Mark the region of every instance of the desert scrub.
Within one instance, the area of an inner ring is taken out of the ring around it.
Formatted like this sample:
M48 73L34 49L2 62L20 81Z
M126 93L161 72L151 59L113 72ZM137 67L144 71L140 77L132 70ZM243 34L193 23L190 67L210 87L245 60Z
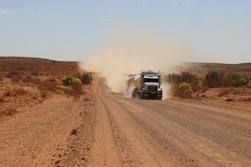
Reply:
M250 80L247 75L242 74L238 73L234 73L230 76L232 77L232 82L233 86L237 87L240 86L247 85L248 84Z
M173 84L177 86L182 83L184 82L189 83L192 88L194 92L200 89L201 85L200 87L200 80L196 75L189 72L182 71L180 75L178 74L170 74L166 76L165 77L165 81L169 83Z
M193 91L192 87L189 83L185 82L181 83L180 83L177 89L177 93L179 97L186 98L191 98L192 96Z
M80 79L83 84L90 84L92 80L92 76L91 73L85 73L81 75L80 74Z
M62 80L62 82L65 87L63 89L64 93L71 96L77 96L83 93L82 88L82 83L80 79L79 78L75 78L71 76L66 76L68 77L64 77Z
M77 78L73 78L72 83L72 89L78 92L82 93L82 84L81 80Z
M71 76L67 76L63 78L62 81L63 85L66 86L71 86L73 81L73 77Z
M205 77L204 84L204 85L210 87L208 88L213 88L220 87L221 85L221 77L219 72L215 71L211 71L207 73Z

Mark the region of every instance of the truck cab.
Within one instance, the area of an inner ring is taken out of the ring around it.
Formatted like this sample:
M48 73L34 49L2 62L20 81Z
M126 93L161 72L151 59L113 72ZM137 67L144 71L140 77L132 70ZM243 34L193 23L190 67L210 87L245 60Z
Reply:
M161 100L162 98L162 93L163 91L161 87L160 89L161 81L161 75L157 72L150 70L146 70L148 71L142 71L140 75L140 87L135 89L133 92L133 97L141 98L142 99L157 99Z

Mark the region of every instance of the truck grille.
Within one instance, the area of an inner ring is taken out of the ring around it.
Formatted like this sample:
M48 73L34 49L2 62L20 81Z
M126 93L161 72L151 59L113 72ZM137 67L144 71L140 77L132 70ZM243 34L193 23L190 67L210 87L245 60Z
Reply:
M148 90L152 92L158 91L157 90L157 86L153 85L149 85L151 86L148 86Z

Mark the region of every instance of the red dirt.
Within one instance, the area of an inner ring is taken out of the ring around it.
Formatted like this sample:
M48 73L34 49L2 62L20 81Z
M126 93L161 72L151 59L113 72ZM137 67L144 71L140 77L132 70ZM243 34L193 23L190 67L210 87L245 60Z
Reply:
M158 101L133 99L109 92L101 79L95 76L91 85L83 85L82 89L84 93L77 96L66 95L61 88L61 78L66 75L78 75L77 63L49 61L50 60L3 58L0 63L2 70L0 74L0 137L0 166L89 166L93 167L108 166L194 166L251 166L251 104L249 99L250 91L246 89L236 88L209 89L196 95L194 99L187 100L177 99ZM31 75L30 66L40 72L35 77L39 78L39 82L25 82L24 78ZM23 64L25 68L15 69L16 62ZM15 76L6 77L11 71L16 71ZM53 83L56 87L44 84L48 82ZM225 98L233 98L229 101ZM37 65L28 64L32 62Z

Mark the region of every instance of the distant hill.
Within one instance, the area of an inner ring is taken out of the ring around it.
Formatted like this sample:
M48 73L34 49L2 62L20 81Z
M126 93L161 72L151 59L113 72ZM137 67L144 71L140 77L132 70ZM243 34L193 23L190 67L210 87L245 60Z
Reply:
M251 63L230 64L216 63L201 63L203 62L197 63L192 62L190 63L185 63L182 65L175 68L179 70L180 71L188 71L194 73L198 75L203 75L210 71L225 72L230 73L235 72L239 73L246 74L251 77Z
M0 73L15 72L24 73L28 72L33 73L48 73L48 74L52 73L56 74L56 73L62 76L69 74L75 73L76 70L78 70L78 66L77 62L58 61L46 59L39 58L21 57L0 57Z
M199 62L200 63L194 62L188 62L175 67L175 71L188 71L194 73L198 75L204 75L209 71L227 72L231 73L232 72L236 72L246 74L250 76L251 78L251 62L249 63L233 64L213 63ZM0 68L6 66L6 63L11 63L12 65L12 69L18 68L18 67L22 66L26 66L26 68L33 66L39 65L40 66L47 66L47 69L51 67L56 68L54 67L58 66L58 70L60 70L60 65L66 65L72 68L76 68L77 64L77 62L63 61L59 61L40 58L22 57L0 57ZM50 64L52 63L57 63L52 66Z

